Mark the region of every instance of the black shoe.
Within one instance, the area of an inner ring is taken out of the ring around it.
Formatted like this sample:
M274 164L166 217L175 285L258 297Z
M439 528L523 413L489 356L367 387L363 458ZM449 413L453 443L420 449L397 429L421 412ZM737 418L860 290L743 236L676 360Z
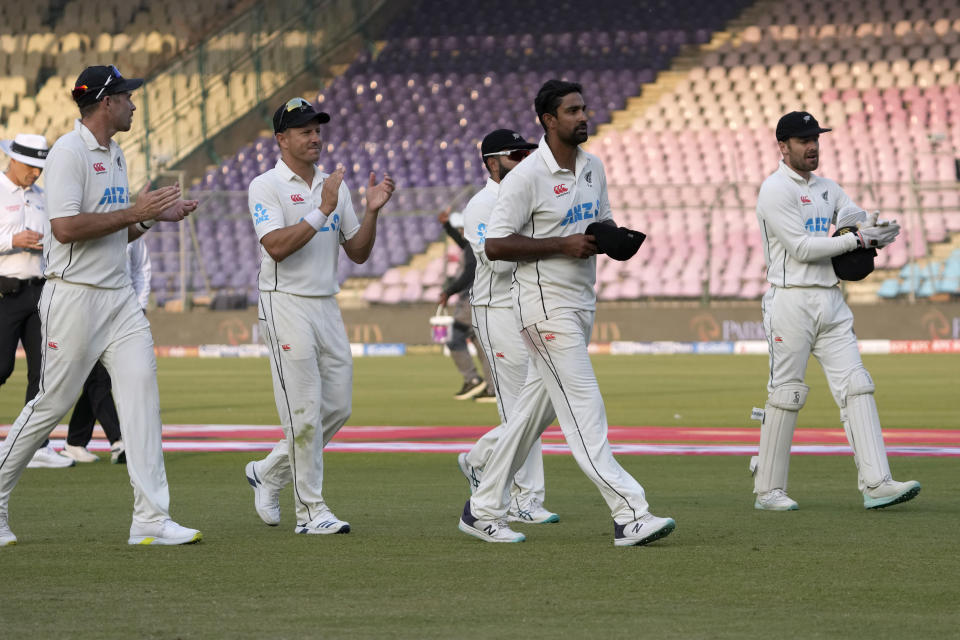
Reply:
M454 399L461 400L472 398L483 392L487 388L487 383L481 378L477 377L470 381L464 383L463 387L454 395Z
M488 389L474 397L475 402L482 403L496 403L497 399L497 395Z

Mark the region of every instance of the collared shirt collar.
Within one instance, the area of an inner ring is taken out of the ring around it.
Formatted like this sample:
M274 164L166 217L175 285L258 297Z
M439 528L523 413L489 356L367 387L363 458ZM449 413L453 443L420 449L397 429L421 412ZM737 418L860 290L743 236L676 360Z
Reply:
M304 182L301 177L290 169L288 165L279 157L275 166L279 171L285 181L296 179L301 182ZM319 179L320 179L321 172L319 168L315 166L314 171L313 184L309 185L311 190L315 188Z
M5 189L11 193L15 193L21 188L9 179L4 172L0 172L0 183Z
M540 140L538 149L542 156L548 169L552 173L557 173L561 171L565 171L565 169L560 168L549 146L546 141L545 133ZM588 162L588 158L583 149L578 146L575 163L577 176L581 175L583 169Z
M815 174L811 172L809 180L806 179L787 165L782 158L779 163L781 171L782 171L789 177L796 182L804 184L811 184L818 178Z
M81 119L75 119L75 125L74 130L78 131L87 148L92 151L97 150L109 151L108 147L103 147L97 140L91 131L82 123ZM111 145L113 142L111 139Z

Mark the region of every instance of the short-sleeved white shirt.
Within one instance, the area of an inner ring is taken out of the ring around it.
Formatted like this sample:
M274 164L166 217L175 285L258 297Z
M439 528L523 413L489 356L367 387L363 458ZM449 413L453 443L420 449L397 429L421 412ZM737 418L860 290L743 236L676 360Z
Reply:
M512 273L516 263L499 261L490 261L485 254L484 245L492 211L496 203L499 191L499 184L488 177L485 187L474 195L463 210L464 222L464 236L469 243L477 259L474 281L471 292L471 305L508 308L513 306L511 294Z
M34 185L25 189L13 183L4 173L0 173L0 276L22 279L38 278L43 275L44 267L43 254L39 251L13 247L13 236L27 229L44 234L44 243L49 235L49 225L44 206L43 190Z
M360 223L354 209L348 185L342 181L339 190L337 207L327 218L323 227L300 249L278 263L261 247L262 260L259 276L259 288L263 291L276 291L304 296L332 296L339 291L338 274L339 245L352 237L359 231ZM311 186L291 170L281 158L274 168L257 177L251 182L248 192L248 204L258 239L273 231L299 223L311 211L320 206L322 185L329 174L316 170Z
M762 236L768 281L777 287L833 287L839 282L832 265L831 257L856 249L856 237L852 234L831 238L831 225L837 224L837 214L859 209L834 181L811 174L808 181L781 161L779 168L764 181L760 189L756 210Z
M129 208L130 200L125 158L119 145L111 139L109 148L101 146L94 136L78 119L73 131L59 138L50 150L45 166L46 208L50 220L85 213L106 213ZM124 228L103 237L62 244L51 234L45 241L46 277L103 288L116 289L131 284L126 269L126 248L129 232Z
M487 232L487 238L499 238L517 234L537 239L568 236L585 232L590 223L612 219L603 164L596 156L578 149L576 159L576 173L560 168L543 137L538 148L522 161L501 181L499 194ZM595 310L596 256L580 259L559 255L518 263L514 273L514 308L520 325L525 327L567 310Z

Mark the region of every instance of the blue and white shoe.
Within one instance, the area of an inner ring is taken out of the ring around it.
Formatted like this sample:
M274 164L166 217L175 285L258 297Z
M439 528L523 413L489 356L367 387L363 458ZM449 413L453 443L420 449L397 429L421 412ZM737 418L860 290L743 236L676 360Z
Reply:
M534 524L554 523L559 522L559 515L546 509L540 499L534 496L525 497L521 496L511 500L511 505L508 511L507 518L508 522L518 522Z
M915 481L900 482L892 480L888 480L877 487L863 493L865 509L878 509L909 501L916 497L921 492L921 486L919 482Z
M637 546L644 545L669 535L676 527L675 521L671 518L661 518L648 513L639 518L623 525L615 523L615 533L614 542L615 546Z
M281 517L278 492L267 487L259 476L256 470L256 461L250 461L245 468L245 475L255 494L255 510L263 522L270 526L276 526L280 523Z
M470 509L470 500L466 501L458 526L460 531L487 542L502 543L512 543L523 542L525 538L524 534L513 531L508 525L505 519L485 520L474 517Z
M482 479L482 468L471 466L467 461L467 453L460 453L457 458L458 465L462 473L468 482L471 494L472 495L479 486Z
M295 533L299 534L316 535L339 534L346 534L350 532L351 528L349 523L338 519L332 512L328 509L308 523L304 524L298 524L295 528Z

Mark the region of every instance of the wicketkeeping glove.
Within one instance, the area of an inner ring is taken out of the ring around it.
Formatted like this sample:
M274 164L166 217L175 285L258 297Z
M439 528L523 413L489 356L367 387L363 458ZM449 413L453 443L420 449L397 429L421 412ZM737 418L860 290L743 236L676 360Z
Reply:
M900 231L900 226L895 222L890 222L882 226L861 226L857 233L858 239L858 245L862 248L882 248L892 243L896 238ZM876 222L875 214L870 214Z

